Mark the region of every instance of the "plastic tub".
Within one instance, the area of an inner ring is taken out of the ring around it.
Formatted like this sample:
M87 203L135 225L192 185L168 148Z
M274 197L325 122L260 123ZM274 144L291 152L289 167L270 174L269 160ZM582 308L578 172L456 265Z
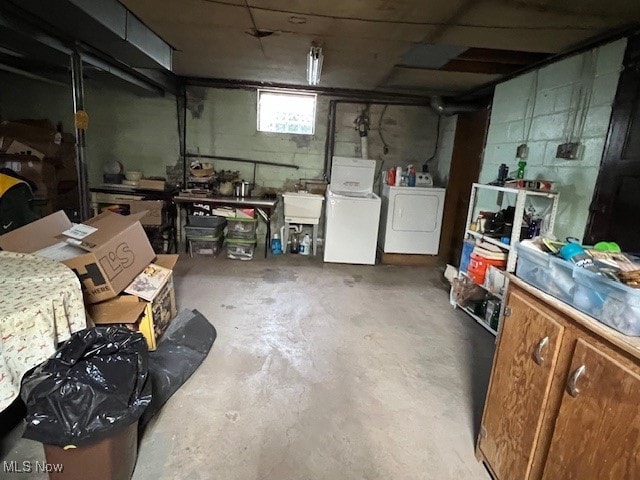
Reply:
M460 265L460 271L467 272L472 252L475 246L475 241L472 239L467 239L463 241L463 245L461 254Z
M488 259L477 253L471 252L468 270L469 277L478 285L483 285L487 268L491 265L500 268L504 268L506 265L506 260L498 260Z
M624 334L632 336L640 336L640 289L634 289L621 283L610 280L605 277L581 268L574 268L573 273L576 285L572 304L578 309Z
M567 303L572 303L576 285L573 274L574 268L574 264L561 258L549 255L550 267L548 278L548 282L546 292Z
M217 256L222 249L223 243L223 238L221 234L217 239L199 238L191 238L188 240L190 257L195 255L204 256Z
M242 238L250 238L254 236L257 228L257 224L258 220L251 218L228 218L227 220L228 236L231 237L239 235L241 239Z
M242 260L252 260L254 255L256 246L256 237L252 239L239 239L227 238L226 245L227 253L227 257L231 259Z
M528 283L547 293L551 293L549 289L550 275L550 265L551 255L545 253L534 248L527 247L525 243L519 243L517 249L518 255L516 269L516 276Z
M208 227L197 227L188 225L184 227L186 232L187 239L194 238L201 238L205 237L211 240L216 239L222 235L224 229L224 225L220 225L212 228Z
M216 216L188 215L188 226L199 227L213 228L227 225L226 224L226 218L224 217Z

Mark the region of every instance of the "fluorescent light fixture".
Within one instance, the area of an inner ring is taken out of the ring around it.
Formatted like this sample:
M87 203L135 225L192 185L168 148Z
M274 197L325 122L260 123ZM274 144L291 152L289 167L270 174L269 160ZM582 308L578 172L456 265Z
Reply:
M315 86L319 84L320 77L323 63L323 57L322 48L313 46L310 49L307 59L307 76L308 84Z

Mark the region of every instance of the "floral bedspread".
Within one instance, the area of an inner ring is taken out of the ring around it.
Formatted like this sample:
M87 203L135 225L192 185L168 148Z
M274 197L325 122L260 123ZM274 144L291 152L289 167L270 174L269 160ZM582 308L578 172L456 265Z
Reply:
M74 272L63 264L52 260L32 255L0 251L0 411L6 409L19 394L21 378L26 372L49 358L56 350L58 343L67 340L72 333L86 327L85 311L80 283Z

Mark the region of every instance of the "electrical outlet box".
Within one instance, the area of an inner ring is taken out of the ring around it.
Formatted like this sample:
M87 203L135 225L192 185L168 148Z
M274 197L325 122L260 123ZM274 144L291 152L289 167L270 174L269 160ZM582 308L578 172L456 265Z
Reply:
M578 159L580 151L580 142L570 142L568 143L561 144L557 147L556 158L572 160Z
M516 158L522 159L526 159L528 155L529 149L528 145L525 142L517 147L516 154Z

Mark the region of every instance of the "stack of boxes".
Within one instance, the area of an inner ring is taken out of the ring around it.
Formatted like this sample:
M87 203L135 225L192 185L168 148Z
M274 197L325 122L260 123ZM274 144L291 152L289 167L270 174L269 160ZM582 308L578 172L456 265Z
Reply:
M36 213L45 216L61 209L71 213L78 210L78 201L77 172L75 164L75 137L71 134L62 132L61 126L56 127L48 120L22 120L18 122L0 122L0 167L10 169L33 183L36 189L34 193L35 199Z
M195 255L217 256L221 249L224 241L224 229L227 222L225 217L215 216L189 215L189 221L185 228L189 251L191 258Z
M249 260L253 258L257 241L256 233L258 220L254 218L235 217L226 219L228 224L226 246L228 259Z

